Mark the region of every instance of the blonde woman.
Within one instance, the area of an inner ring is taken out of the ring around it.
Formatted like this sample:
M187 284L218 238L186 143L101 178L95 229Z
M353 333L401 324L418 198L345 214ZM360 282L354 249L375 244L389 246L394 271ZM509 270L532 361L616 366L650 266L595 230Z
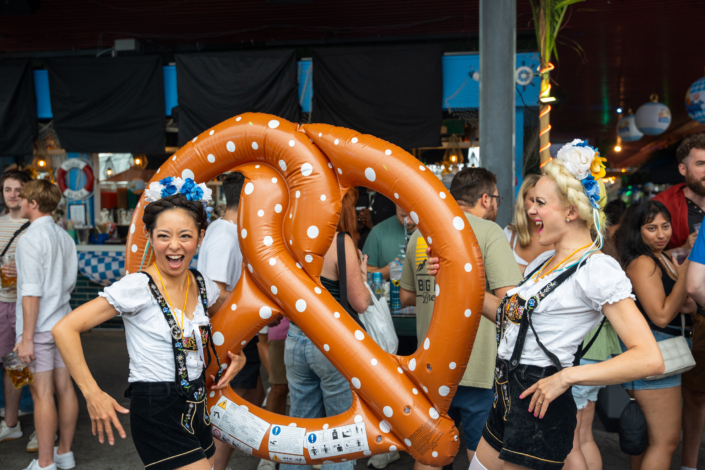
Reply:
M540 254L553 249L553 245L544 246L539 243L538 234L541 226L530 219L527 211L535 203L535 186L541 176L534 174L530 174L525 176L524 180L519 191L515 206L514 223L505 227L504 232L509 242L520 270L523 274L528 264L538 257Z
M657 344L644 318L634 304L631 283L617 262L600 251L604 227L604 187L600 181L604 174L604 167L596 151L577 139L561 148L556 159L544 166L544 174L535 185L535 200L528 212L529 220L540 225L538 240L542 246L554 245L556 249L540 255L526 267L525 281L507 293L503 300L486 293L483 315L497 323L499 344L495 373L495 399L477 451L470 465L470 470L532 469L537 470L560 470L572 448L578 412L570 388L574 385L595 385L618 384L664 372L664 364ZM602 317L604 312L625 346L624 354L598 364L573 366L578 347ZM438 269L435 258L429 268Z

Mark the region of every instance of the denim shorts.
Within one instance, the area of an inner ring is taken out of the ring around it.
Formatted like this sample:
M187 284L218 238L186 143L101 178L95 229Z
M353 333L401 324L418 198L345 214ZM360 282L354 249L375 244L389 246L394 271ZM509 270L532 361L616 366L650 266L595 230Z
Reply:
M455 422L458 427L462 425L467 449L471 451L475 451L479 443L483 429L493 405L494 393L493 389L486 389L467 386L458 386L456 393L453 398L449 411L449 415Z
M584 409L587 405L589 401L596 402L598 398L598 391L606 386L573 385L572 388L572 392L575 403L578 410ZM598 361L586 359L580 359L580 365L593 364L599 363L604 361Z
M635 381L622 384L622 387L626 390L653 390L677 387L681 385L681 374L678 374L655 380L648 380L640 379ZM663 332L651 330L657 342L660 342L675 337L664 333ZM624 353L628 350L620 338L620 345ZM687 338L688 344L692 347L691 340Z

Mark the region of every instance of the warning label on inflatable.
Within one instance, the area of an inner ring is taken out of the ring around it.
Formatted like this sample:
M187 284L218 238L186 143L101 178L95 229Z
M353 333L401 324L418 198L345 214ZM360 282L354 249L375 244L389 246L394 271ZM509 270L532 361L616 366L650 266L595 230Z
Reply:
M365 427L365 423L356 423L349 425L313 432L306 434L306 443L311 459L320 459L365 451L369 449Z
M224 432L220 429L216 427L212 427L212 433L214 437L249 455L252 455L252 448L239 441L229 434Z
M440 421L435 419L429 419L425 424L417 429L409 438L414 448L419 454L423 455L430 450L436 448L438 442L441 438L444 435L437 429Z
M270 460L274 462L279 462L287 464L306 464L306 460L303 456L291 455L275 452L269 452Z
M269 435L268 450L271 452L281 452L289 454L303 455L304 440L306 432L306 428L292 427L288 426L274 425L271 429Z
M269 428L269 423L249 412L245 406L239 406L225 397L221 397L219 401L211 409L211 418L212 424L223 432L223 435L227 434L247 445L255 449L259 449L261 442Z

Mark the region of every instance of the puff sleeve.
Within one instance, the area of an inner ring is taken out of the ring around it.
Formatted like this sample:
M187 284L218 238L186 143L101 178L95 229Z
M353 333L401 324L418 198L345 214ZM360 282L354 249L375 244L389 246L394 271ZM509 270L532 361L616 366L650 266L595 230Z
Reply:
M149 290L147 276L140 273L134 273L124 277L110 286L105 288L99 295L104 298L117 310L120 315L126 315L135 314L149 307L155 301Z
M605 303L611 304L627 298L635 299L632 290L632 284L617 261L609 255L599 254L588 258L585 265L576 273L575 282L575 292L589 307L596 311L600 311Z

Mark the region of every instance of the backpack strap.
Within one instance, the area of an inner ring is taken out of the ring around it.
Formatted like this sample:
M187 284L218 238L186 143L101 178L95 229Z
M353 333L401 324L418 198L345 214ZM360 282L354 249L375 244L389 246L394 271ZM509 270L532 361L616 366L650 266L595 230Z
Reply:
M25 230L30 226L31 222L30 223L29 221L25 223L17 230L14 233L3 250L0 254L0 258L1 258L6 254L12 243L15 239L18 236Z
M578 349L576 353L574 362L574 366L578 366L580 363L580 361L589 350L593 344L596 340L607 319L604 317L600 323L598 328L595 334L584 348L582 346L582 342L578 347Z
M349 304L347 293L347 269L346 260L345 237L350 235L346 232L339 232L336 238L336 244L338 260L339 290L340 288L340 304L349 315L366 331L359 317L359 315Z

